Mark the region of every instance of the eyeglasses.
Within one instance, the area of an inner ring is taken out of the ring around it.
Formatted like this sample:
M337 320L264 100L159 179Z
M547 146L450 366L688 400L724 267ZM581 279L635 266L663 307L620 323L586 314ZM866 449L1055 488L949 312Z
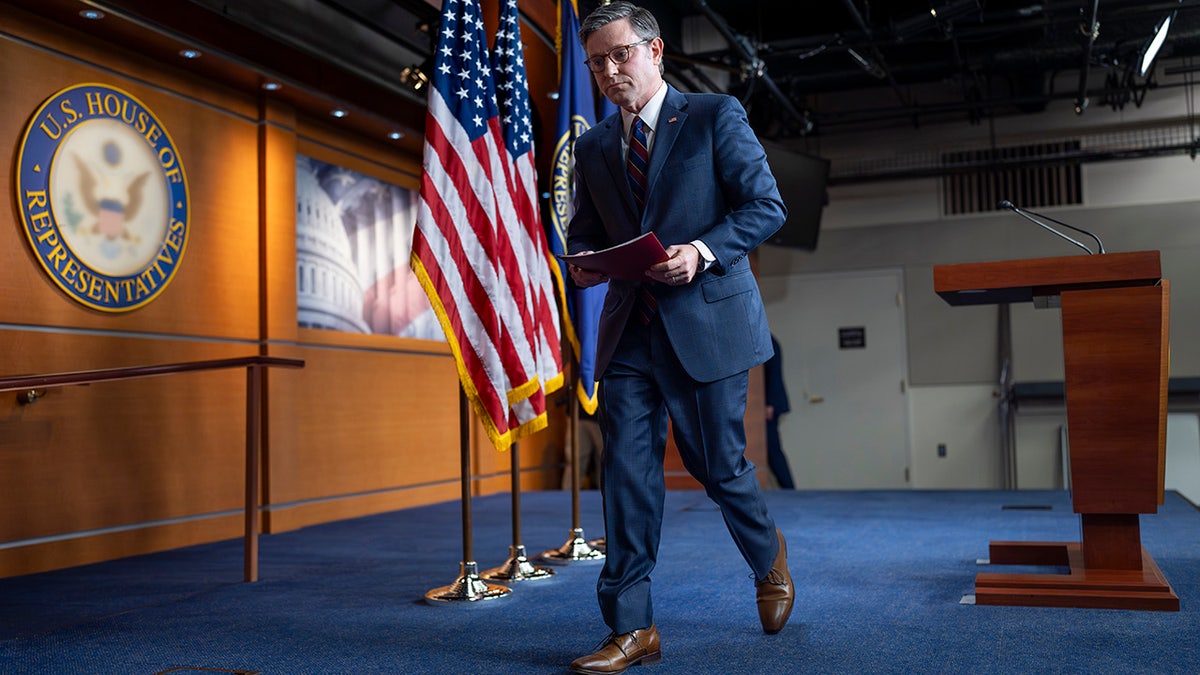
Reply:
M646 44L652 40L644 39L638 42L618 46L611 49L603 56L597 56L587 59L585 63L590 71L594 73L602 72L606 67L606 61L609 60L618 65L626 63L629 59L632 52L632 48L641 45Z

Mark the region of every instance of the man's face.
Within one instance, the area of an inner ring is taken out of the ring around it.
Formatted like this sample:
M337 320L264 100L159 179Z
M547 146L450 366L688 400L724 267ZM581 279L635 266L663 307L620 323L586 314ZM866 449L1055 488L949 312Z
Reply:
M604 67L593 74L601 92L616 105L632 112L638 112L660 87L663 80L658 68L663 54L663 41L659 38L629 48L628 59L625 63L617 64L605 56L616 48L642 42L627 19L620 19L604 26L587 37L585 48L586 58L604 58Z

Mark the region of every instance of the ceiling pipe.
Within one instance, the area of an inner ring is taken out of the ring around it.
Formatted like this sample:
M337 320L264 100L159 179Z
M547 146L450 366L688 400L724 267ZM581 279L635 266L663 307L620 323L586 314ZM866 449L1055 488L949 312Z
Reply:
M844 0L844 4L854 20L866 37L878 66L882 71L902 105L908 106L908 102L895 79L893 74L888 67L874 38L873 33L855 4L853 0Z
M766 70L762 60L747 47L742 38L736 35L731 29L724 18L711 9L705 0L693 0L693 4L713 25L723 36L737 55L740 60L751 69L752 77L766 86L770 93L777 98L788 117L792 119L803 129L807 124L807 118L793 104L789 98L782 92Z
M1086 43L1084 47L1079 74L1078 94L1075 100L1074 112L1078 115L1082 115L1089 103L1087 95L1087 83L1093 46L1099 34L1098 10L1099 0L1093 0L1092 17L1086 35Z

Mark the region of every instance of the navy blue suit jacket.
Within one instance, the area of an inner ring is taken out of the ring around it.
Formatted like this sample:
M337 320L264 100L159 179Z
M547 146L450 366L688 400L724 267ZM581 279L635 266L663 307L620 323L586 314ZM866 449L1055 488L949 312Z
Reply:
M722 94L684 94L670 86L657 123L648 169L648 194L644 212L640 217L626 176L622 144L623 128L619 112L610 116L579 137L575 146L576 204L568 235L568 251L603 250L652 230L665 246L701 240L708 246L717 261L687 285L673 287L650 281L670 343L688 374L697 381L709 382L728 377L764 362L772 353L769 329L757 283L746 255L780 228L787 214L763 150L748 123L744 109L736 99ZM600 380L635 304L639 283L611 281L599 324L595 373Z

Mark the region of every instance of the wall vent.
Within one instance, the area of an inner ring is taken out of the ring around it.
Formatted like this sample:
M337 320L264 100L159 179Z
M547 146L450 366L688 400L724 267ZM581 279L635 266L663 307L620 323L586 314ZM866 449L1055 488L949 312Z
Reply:
M1060 158L1078 155L1082 147L1079 139L1038 144L969 150L943 153L942 160L944 166L979 167L973 171L944 175L942 182L944 215L957 215L997 210L998 202L1006 199L1023 208L1035 208L1076 204L1082 204L1081 161L1064 161ZM1060 161L1048 162L1056 157Z
M1195 159L1200 153L1200 130L1193 125L1172 122L1155 126L1088 133L1075 133L1067 136L1011 138L998 148L990 142L948 147L944 144L910 148L887 154L856 153L852 156L833 156L828 184L836 186L894 180L937 178L945 192L946 214L993 210L997 199L977 198L978 208L955 211L949 208L950 200L978 194L981 181L998 181L1002 187L1021 185L1020 178L1038 185L1040 180L1050 179L1034 170L1043 167L1065 167L1067 176L1059 176L1060 185L1069 176L1079 177L1082 165L1097 162L1172 156L1186 154ZM1056 204L1079 203L1081 188L1076 180L1073 201L1059 194L1064 201L1039 201L1035 195L1001 195L1019 206L1035 207Z

